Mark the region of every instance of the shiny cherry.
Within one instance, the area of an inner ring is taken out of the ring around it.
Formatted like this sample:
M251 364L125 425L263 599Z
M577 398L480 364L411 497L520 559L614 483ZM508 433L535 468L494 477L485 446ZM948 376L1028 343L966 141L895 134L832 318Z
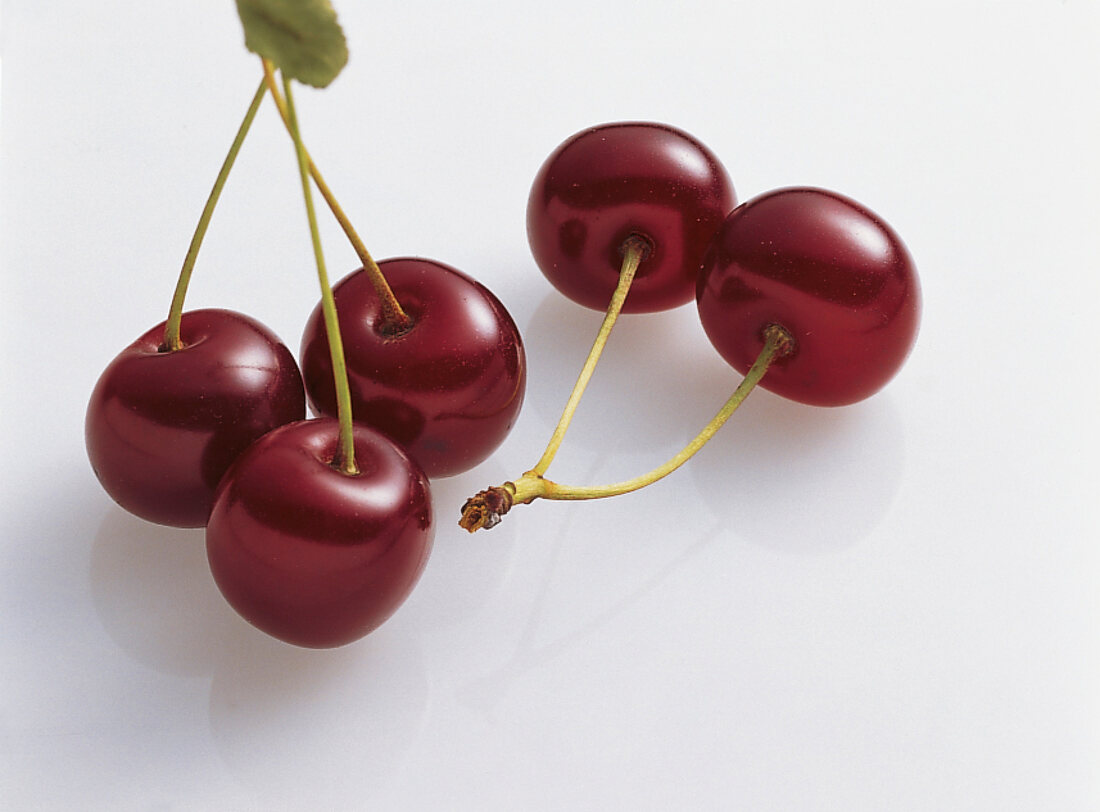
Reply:
M882 219L858 203L837 193L816 188L787 188L766 193L739 206L724 222L707 254L697 289L698 311L708 337L724 358L741 373L747 372L763 346L763 332L771 323L783 327L794 339L794 351L773 363L760 385L784 397L813 405L832 406L850 404L874 394L893 377L908 355L917 334L921 304L919 281L911 256L899 237Z
M321 418L296 422L271 432L252 445L229 470L219 487L206 532L207 553L213 577L228 603L254 626L283 641L309 648L335 647L357 640L382 624L402 604L421 575L430 552L434 530L428 480L419 466L385 436L364 426L355 426L354 437L358 475L345 474L332 464L340 441L337 420Z
M650 249L640 265L622 312L652 312L680 306L692 298L697 273L708 242L737 201L729 176L720 162L703 144L681 130L661 123L630 122L601 125L575 134L556 149L539 170L530 193L527 210L527 233L532 253L541 271L558 290L581 305L604 311L619 280L624 242L633 234L644 237Z
M342 279L333 289L347 365L354 419L376 428L406 450L432 478L461 473L486 459L508 434L522 405L526 382L526 360L520 333L504 306L487 288L452 267L426 259L398 258L378 263L398 302L413 322L410 328L395 333L387 329L378 298L364 271L357 271ZM320 305L310 317L302 340L301 361L308 399L316 414L337 415L332 367Z
M86 414L85 433L88 456L102 486L124 509L151 522L182 527L198 527L206 524L216 488L225 471L252 442L273 428L305 417L305 400L301 375L289 349L266 327L245 315L225 310L209 309L184 313L181 323L182 349L162 352L163 323L145 333L112 361L96 383Z

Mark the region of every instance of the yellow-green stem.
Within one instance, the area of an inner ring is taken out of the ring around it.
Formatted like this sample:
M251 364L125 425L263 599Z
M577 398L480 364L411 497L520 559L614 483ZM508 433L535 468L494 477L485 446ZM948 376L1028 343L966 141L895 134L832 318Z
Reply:
M545 451L531 471L540 476L544 474L558 451L582 397L624 304L639 265L650 250L650 243L640 236L632 235L622 244L623 260L617 284L596 337Z
M254 119L266 90L266 82L261 82L255 94L228 152L204 207L183 263L174 293L165 327L163 346L166 351L175 351L181 348L180 328L185 298L196 260L215 208L240 149Z
M514 503L528 503L540 498L554 500L588 500L620 495L634 491L660 480L681 466L704 446L737 409L759 382L776 359L788 354L793 350L794 342L788 331L776 324L765 329L765 345L743 380L715 416L680 452L663 464L640 476L608 485L585 487L563 485L547 479L535 470L529 471L513 482L481 492L464 505L460 525L471 532L482 527L493 527Z
M411 318L405 313L377 264L368 250L327 184L308 152L306 152L308 171L321 194L363 265L363 269L379 297L383 321L382 332L389 334L399 334L412 326ZM273 64L268 60L263 58L264 79L285 126L290 130L288 107L281 94L275 81Z
M310 185L306 151L302 141L294 106L290 80L284 75L283 80L288 116L288 126L294 142L321 291L323 316L329 345L335 384L340 438L337 455L332 465L350 476L359 472L355 461L352 411L346 365L333 294L326 270Z

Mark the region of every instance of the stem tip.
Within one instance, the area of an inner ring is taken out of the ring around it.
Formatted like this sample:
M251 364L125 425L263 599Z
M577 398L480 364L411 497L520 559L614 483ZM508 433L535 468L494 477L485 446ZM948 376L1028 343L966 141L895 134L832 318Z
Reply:
M774 358L780 358L785 357L793 353L795 349L796 343L794 338L786 328L778 324L773 323L766 327L763 334L766 342L773 342L775 347Z
M483 528L490 529L498 524L506 513L511 509L513 502L513 492L508 488L507 484L503 486L495 486L482 491L470 498L463 504L459 526L471 533Z

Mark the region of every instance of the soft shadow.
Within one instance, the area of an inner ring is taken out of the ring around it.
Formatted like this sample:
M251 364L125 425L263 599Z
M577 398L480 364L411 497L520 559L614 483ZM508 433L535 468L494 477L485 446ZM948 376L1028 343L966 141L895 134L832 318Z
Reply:
M91 553L90 577L93 603L105 630L121 649L137 661L160 672L191 676L211 673L220 651L233 644L235 619L208 572L203 530L170 528L148 523L113 505L100 524Z
M113 507L101 523L91 555L92 599L106 631L122 650L141 663L161 672L186 676L211 676L210 713L212 734L227 764L249 787L276 807L324 808L347 798L347 786L384 788L401 770L406 756L424 728L429 692L425 663L411 626L400 621L401 611L367 638L334 650L307 650L275 640L242 620L223 599L208 571L203 530L182 530L152 525Z
M495 717L497 704L507 695L508 690L527 674L539 670L576 647L631 609L683 567L722 534L719 527L715 527L693 542L676 551L666 564L652 571L649 577L637 583L633 589L568 633L548 642L536 644L535 639L549 605L547 599L550 577L557 565L557 551L548 570L548 577L543 583L544 588L536 595L520 640L508 660L492 671L476 678L464 686L460 693L466 703L479 709L484 716L491 719Z
M503 587L514 565L518 545L514 523L505 522L488 533L470 534L457 526L462 506L466 499L491 482L501 482L506 478L501 470L486 471L487 466L479 466L477 473L433 481L432 488L436 527L433 549L423 576L401 612L421 627L432 629L465 623L485 609Z
M530 607L516 646L507 659L493 670L477 677L461 688L460 696L467 705L477 708L485 717L492 719L500 702L511 687L526 675L543 667L576 647L637 605L721 536L723 527L715 522L697 534L687 531L675 539L669 539L668 550L657 553L660 562L604 608L586 618L568 632L546 642L536 642L541 632L548 624L547 616L555 611L555 605L550 596L557 575L562 567L562 553L571 546L567 542L576 535L576 525L585 521L579 505L566 505L570 508L553 539L538 590L532 594ZM584 475L591 480L603 464L597 460Z
M701 501L734 534L761 546L793 554L824 554L865 540L884 517L897 492L903 467L904 445L900 414L888 392L857 405L838 408L818 408L797 404L762 390L754 393L702 451L684 466L694 478Z
M237 777L272 808L334 808L347 803L353 787L357 804L388 787L403 771L409 753L424 731L429 701L429 687L422 653L405 623L395 625L400 613L365 639L333 650L307 650L284 644L256 631L241 636L232 655L223 656L217 665L211 689L210 712L212 735L224 760Z

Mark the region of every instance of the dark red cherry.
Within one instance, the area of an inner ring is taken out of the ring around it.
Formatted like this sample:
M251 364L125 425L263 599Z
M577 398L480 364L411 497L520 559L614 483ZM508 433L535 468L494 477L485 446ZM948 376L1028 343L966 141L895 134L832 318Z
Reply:
M526 382L526 360L520 333L504 306L486 287L451 267L428 259L404 258L385 260L378 264L401 306L413 322L409 330L389 335L375 290L362 270L349 274L333 288L346 360L355 421L373 426L406 450L432 478L455 475L487 459L509 433L522 405ZM311 315L303 336L301 358L308 400L317 414L336 416L335 390L328 343L320 305Z
M874 213L843 195L816 188L787 188L766 193L739 206L726 220L709 250L697 286L698 311L707 335L723 357L744 375L763 347L763 330L773 323L784 327L794 338L794 352L774 362L760 384L778 394L808 404L827 406L850 404L874 394L894 376L908 355L917 334L921 302L918 277L911 257L898 235Z
M89 459L104 489L126 510L151 522L182 527L198 527L206 524L216 487L225 471L252 442L275 427L305 417L305 400L301 375L289 349L266 327L245 315L225 310L209 309L184 313L181 323L182 348L171 352L161 351L164 323L146 332L112 361L97 382L86 413L85 434Z
M270 432L250 447L229 470L220 485L206 532L207 554L215 582L234 609L256 627L283 641L310 648L336 647L357 640L382 624L402 604L420 577L429 555L434 531L428 481L420 467L383 435L362 425L354 427L355 457L360 473L349 476L332 465L340 439L337 420L322 418L293 423Z
M527 211L527 233L533 256L545 276L559 291L580 304L602 311L607 307L619 279L624 241L633 234L645 237L651 250L639 266L622 312L652 312L680 306L692 298L699 266L709 241L737 201L729 176L716 157L701 143L681 130L658 123L613 123L587 129L569 138L551 154L538 172L530 193Z

